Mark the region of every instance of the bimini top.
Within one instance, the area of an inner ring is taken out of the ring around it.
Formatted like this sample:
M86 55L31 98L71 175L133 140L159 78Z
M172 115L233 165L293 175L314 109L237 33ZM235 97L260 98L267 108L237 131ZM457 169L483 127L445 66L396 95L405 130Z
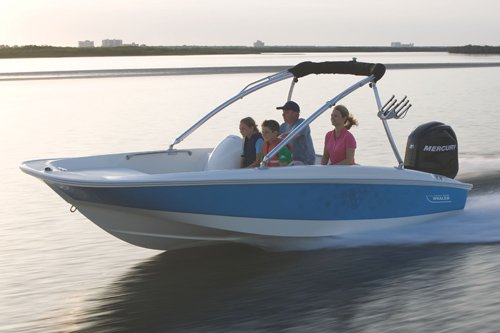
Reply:
M354 61L337 61L317 62L319 63L307 61L298 64L287 71L291 73L297 78L303 77L312 74L347 74L365 76L375 75L375 82L381 79L385 73L386 67L382 64L365 63Z

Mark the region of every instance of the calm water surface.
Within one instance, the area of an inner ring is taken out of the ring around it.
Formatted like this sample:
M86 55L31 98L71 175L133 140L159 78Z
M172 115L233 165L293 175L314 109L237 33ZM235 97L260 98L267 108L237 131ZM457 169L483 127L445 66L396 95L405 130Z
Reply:
M273 54L221 55L165 56L119 57L60 58L20 59L1 59L0 64L0 73L44 71L85 70L108 69L147 68L207 67L246 66L292 66L302 61L346 61L356 57L359 61L370 62L395 63L448 63L471 62L500 62L500 55L462 55L437 52L429 52L407 53L403 52L385 53L373 53L369 52L357 53L340 53L295 53Z
M0 171L3 176L0 203L0 332L404 332L497 332L500 292L500 122L498 100L500 68L449 69L388 71L378 86L383 99L407 94L414 105L405 119L390 122L402 155L408 134L422 122L437 120L451 125L457 133L461 158L459 178L474 184L466 209L455 216L415 226L318 242L313 248L297 246L296 251L272 253L253 248L233 245L168 252L140 249L109 236L78 213L69 213L69 205L42 183L20 172L17 165L27 159L77 156L129 151L164 149L197 119L262 75L254 74L22 81L0 81ZM0 60L0 72L153 67L184 67L232 65L287 65L306 60L347 60L320 55L297 55L105 58ZM274 108L286 99L288 82L247 98L216 117L178 147L212 146L229 134L237 134L238 120L250 114L259 122L282 117ZM344 101L361 123L353 131L359 143L355 158L360 164L396 165L377 117L371 89L366 88ZM293 98L300 102L304 115L310 114L352 80L342 77L314 77L300 79ZM355 55L362 61L397 62L442 62L495 61L499 59L438 54ZM316 150L320 152L324 133L331 129L327 113L312 125Z

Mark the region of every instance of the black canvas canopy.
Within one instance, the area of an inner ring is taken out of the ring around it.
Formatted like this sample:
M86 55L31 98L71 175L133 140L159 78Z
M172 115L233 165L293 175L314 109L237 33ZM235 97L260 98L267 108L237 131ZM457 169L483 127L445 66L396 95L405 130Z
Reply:
M307 61L298 64L287 70L297 78L306 76L310 74L347 74L365 76L375 75L375 82L382 78L385 72L385 66L381 64L366 63L354 61L346 61L348 62L336 61L320 62L316 63Z

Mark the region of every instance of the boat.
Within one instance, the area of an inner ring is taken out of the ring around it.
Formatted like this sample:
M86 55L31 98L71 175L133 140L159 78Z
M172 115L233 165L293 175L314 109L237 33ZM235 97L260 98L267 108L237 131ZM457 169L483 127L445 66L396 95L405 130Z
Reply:
M404 161L397 148L389 127L389 121L404 118L411 106L406 97L399 101L393 96L384 105L379 96L378 85L385 72L384 64L353 61L302 62L284 71L267 76L244 87L240 92L212 110L174 140L167 150L135 152L71 158L56 158L26 161L19 165L22 171L43 181L71 205L71 211L78 211L105 231L128 243L149 249L168 250L228 242L242 243L268 248L281 244L335 238L355 233L366 232L427 221L463 210L472 185L453 179L458 171L458 156L456 136L450 126L436 122L421 125L409 136ZM213 148L175 149L176 146L216 114L247 95L280 81L291 80L287 99L292 100L293 89L299 79L310 74L345 75L360 76L359 80L324 103L298 126L276 147L267 154L259 167L243 169L239 165L242 148L242 139L234 134L224 138ZM309 165L295 165L276 168L267 166L267 162L299 132L345 97L365 86L373 90L376 104L376 114L384 128L398 165L386 166L353 165L349 166ZM248 205L248 198L252 198L252 204Z

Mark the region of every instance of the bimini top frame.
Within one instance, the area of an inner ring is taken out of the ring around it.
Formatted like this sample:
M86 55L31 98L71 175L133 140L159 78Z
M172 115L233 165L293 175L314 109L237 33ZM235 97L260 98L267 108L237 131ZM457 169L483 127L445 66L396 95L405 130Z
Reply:
M298 78L313 74L346 74L364 76L366 77L343 91L339 94L327 102L288 134L287 137L264 157L260 167L266 166L270 159L302 130L323 113L342 99L359 88L369 83L374 92L378 109L378 116L382 121L388 138L399 165L399 169L403 167L403 162L395 144L387 122L388 117L381 104L376 82L382 78L386 70L383 64L364 63L353 60L346 62L322 62L318 63L310 62L303 62L283 72L280 72L251 83L245 87L237 94L211 111L182 134L170 145L169 150L173 150L173 146L181 142L203 124L218 113L233 103L249 94L272 84L291 78L293 79L288 96L288 100L291 99L294 86ZM410 104L405 111L411 106Z
M192 133L207 121L221 111L230 105L248 95L254 92L267 86L289 78L293 77L293 74L287 71L283 71L251 83L245 87L236 95L220 105L211 111L182 134L170 145L169 149L173 149L173 146L181 142Z

